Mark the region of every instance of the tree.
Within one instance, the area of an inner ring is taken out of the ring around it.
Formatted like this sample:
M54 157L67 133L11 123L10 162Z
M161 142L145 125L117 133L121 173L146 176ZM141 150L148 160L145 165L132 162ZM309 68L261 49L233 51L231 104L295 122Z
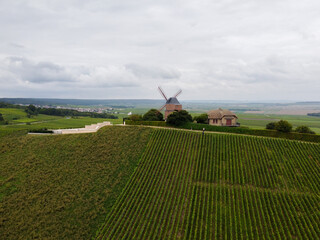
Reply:
M198 123L202 123L207 124L208 122L208 116L205 112L204 114L202 114L198 116L194 117L194 120Z
M266 125L266 129L274 130L276 125L276 122L271 122Z
M316 133L309 128L310 127L304 126L298 126L295 130L295 132L302 133L314 134Z
M129 118L130 120L135 121L141 121L142 120L142 116L137 114L132 114Z
M156 109L151 109L146 113L144 114L142 119L145 121L162 121L163 119L163 114L159 111Z
M172 125L179 126L183 124L188 122L192 122L192 117L186 110L182 110L180 111L176 111L170 114L167 118L167 123L171 124Z
M8 123L8 121L4 119L2 114L0 112L0 125L4 125L2 124L7 125Z
M282 132L286 133L291 132L292 128L292 126L289 122L284 120L279 120L281 121L276 122L275 127L276 130Z
M33 115L38 115L38 110L34 105L30 104L27 108L26 106L25 112L26 112L28 117L31 117Z

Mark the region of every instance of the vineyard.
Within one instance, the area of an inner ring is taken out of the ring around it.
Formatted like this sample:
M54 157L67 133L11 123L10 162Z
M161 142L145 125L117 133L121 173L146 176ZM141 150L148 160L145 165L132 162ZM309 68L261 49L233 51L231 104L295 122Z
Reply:
M320 145L287 140L218 134L207 134L193 133L185 131L169 130L161 129L153 132L146 149L138 166L97 235L97 239L320 239Z

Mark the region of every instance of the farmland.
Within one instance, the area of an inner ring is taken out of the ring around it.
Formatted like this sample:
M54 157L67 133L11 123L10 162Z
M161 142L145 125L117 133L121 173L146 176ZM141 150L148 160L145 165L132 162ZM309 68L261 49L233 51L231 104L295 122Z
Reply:
M155 130L142 157L139 165L97 235L97 239L320 239L320 198L319 194L320 178L320 145L304 143L294 141L222 134L204 134L173 130Z
M28 118L26 114L23 109L5 108L0 108L0 113L2 113L5 120L9 121L9 125L0 125L0 137L6 135L19 131L25 133L27 130L45 128L51 129L74 128L78 128L83 127L86 125L97 123L105 121L109 121L116 124L118 123L122 123L122 119L109 119L97 118L85 117L67 118L63 117L46 115L42 114Z
M320 118L318 117L307 116L301 115L286 115L264 114L257 114L240 113L236 115L239 117L238 118L238 122L243 126L255 129L265 129L266 125L270 122L282 120L286 120L288 121L292 124L294 128L298 126L304 125L309 127L318 134L320 134Z
M96 133L75 135L36 136L13 134L0 137L0 239L89 239L94 236L97 230L102 223L136 167L147 143L152 129L137 129L133 127L109 127L103 128Z

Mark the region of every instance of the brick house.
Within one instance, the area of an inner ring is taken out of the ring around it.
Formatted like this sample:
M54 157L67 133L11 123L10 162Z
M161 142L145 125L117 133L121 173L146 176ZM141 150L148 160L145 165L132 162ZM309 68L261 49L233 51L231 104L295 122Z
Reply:
M219 108L219 109L209 111L208 114L208 121L209 125L224 126L238 126L241 124L237 123L237 121L238 117L232 112L228 110Z

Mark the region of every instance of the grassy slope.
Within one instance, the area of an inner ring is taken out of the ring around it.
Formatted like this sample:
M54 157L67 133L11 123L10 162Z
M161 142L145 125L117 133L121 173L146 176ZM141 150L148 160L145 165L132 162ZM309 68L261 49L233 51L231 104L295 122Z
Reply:
M22 131L25 133L27 130L34 129L46 128L50 129L73 128L78 128L83 127L86 125L97 123L105 121L109 121L115 124L122 123L122 119L112 119L94 118L86 117L72 118L68 119L63 117L46 115L41 114L28 118L26 113L22 109L6 108L0 108L0 113L3 113L4 119L9 121L9 125L0 125L0 137L6 135L10 134L17 131ZM25 123L30 123L30 125L26 125ZM16 118L16 120L12 119Z
M36 116L32 116L31 118L28 118L27 115L23 109L7 108L0 108L0 114L1 112L5 120L9 121L10 124L21 123L33 122L42 121L46 121L51 120L60 119L63 117L40 114Z
M131 127L106 127L94 134L43 136L18 136L11 135L0 138L0 236L4 239L50 238L55 239L88 239L93 236L108 213L133 171L148 141L152 129L138 129Z
M320 215L319 197L320 181L320 145L278 139L228 135L191 133L191 132L164 129L154 131L140 164L123 193L119 198L97 238L102 239L258 239L320 239L320 227L319 223Z

